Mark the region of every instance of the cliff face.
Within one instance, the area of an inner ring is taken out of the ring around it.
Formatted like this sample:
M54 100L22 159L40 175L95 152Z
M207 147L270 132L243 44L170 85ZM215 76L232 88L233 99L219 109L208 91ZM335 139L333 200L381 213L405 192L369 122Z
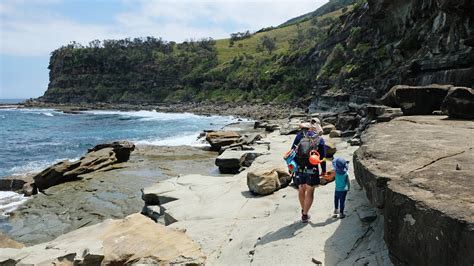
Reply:
M298 24L270 30L252 35L249 39L235 41L234 48L223 40L176 44L154 39L105 41L103 45L85 47L69 45L53 52L50 64L50 84L42 100L49 102L127 102L200 101L211 100L235 102L262 101L290 102L316 109L346 108L348 102L363 103L376 101L395 84L424 85L435 83L469 87L474 87L474 2L470 0L360 0L355 4ZM274 53L248 47L261 41L263 35L274 39L281 48Z
M328 61L327 57L333 56L338 43L342 43L339 72L332 78L318 78L315 82L315 94L314 107L323 107L334 104L337 100L345 100L353 102L366 102L380 97L394 85L401 84L413 85L442 84L452 84L470 87L474 86L474 2L467 0L402 0L398 1L380 0L368 0L366 4L361 4L351 12L341 18L340 22L331 29L330 37L325 41L315 46L308 58L309 62L323 68Z

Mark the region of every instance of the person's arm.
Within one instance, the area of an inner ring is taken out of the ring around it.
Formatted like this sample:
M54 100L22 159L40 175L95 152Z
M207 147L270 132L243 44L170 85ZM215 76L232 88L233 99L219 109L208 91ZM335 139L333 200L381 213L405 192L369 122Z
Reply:
M295 149L297 145L298 145L301 140L302 136L301 132L297 132L299 133L297 134L292 145L292 148L290 149Z
M320 157L321 159L326 157L326 151L325 142L323 138L321 137L318 147L318 151L320 155Z
M350 181L349 176L346 172L346 179L348 190L349 192L350 188Z

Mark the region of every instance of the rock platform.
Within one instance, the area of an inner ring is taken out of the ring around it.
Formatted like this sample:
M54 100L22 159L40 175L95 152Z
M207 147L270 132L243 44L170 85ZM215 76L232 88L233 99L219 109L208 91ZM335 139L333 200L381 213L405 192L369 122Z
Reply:
M385 239L393 262L401 264L424 265L474 265L474 198L472 194L474 187L474 120L452 120L445 116L408 116L397 118L389 122L372 125L362 137L363 145L354 154L355 174L358 182L364 189L370 201L383 210L385 221Z

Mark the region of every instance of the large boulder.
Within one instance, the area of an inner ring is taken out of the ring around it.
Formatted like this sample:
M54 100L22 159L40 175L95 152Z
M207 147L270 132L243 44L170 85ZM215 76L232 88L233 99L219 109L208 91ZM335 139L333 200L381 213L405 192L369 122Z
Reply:
M262 156L258 158L258 163L254 164L248 169L247 176L247 186L251 192L260 195L265 195L270 194L279 189L288 185L291 181L291 177L288 171L288 168L283 160L276 161L272 158L273 159L264 158L268 156Z
M388 93L383 96L381 100L384 104L395 107L399 106L402 110L403 114L408 115L431 115L435 111L441 109L441 104L443 101L452 85L445 85L431 84L433 85L421 86L415 86L399 85L392 87Z
M221 147L226 146L228 146L236 142L240 139L241 135L233 131L217 131L215 132L210 132L206 134L206 141L208 141L211 146L211 150L219 151Z
M107 220L101 223L76 230L61 236L52 241L19 249L0 249L0 264L45 265L121 265L128 264L172 265L176 264L185 265L203 265L206 258L199 246L188 237L184 232L163 226L140 214L134 214L120 220Z
M459 118L474 119L474 92L472 88L458 87L452 87L442 103L441 108L442 111L449 116L455 118Z
M216 166L218 166L221 173L227 173L231 174L238 173L242 167L246 167L250 166L257 157L267 153L267 149L262 148L258 148L253 150L249 150L237 151L228 149L218 156L215 161Z
M370 201L382 210L384 216L385 240L393 259L397 264L410 265L474 265L474 200L472 193L474 186L474 166L472 162L474 155L474 143L471 138L474 121L449 120L444 116L411 116L396 118L389 122L376 124L370 127L362 136L363 144L354 154L354 169L356 180L364 189Z
M134 144L127 142L115 142L111 144L102 144L90 149L88 153L79 160L72 162L66 160L49 167L33 177L34 181L34 185L37 189L42 190L58 184L78 179L79 174L80 175L110 167L114 164L122 162L129 159L131 151L134 151Z

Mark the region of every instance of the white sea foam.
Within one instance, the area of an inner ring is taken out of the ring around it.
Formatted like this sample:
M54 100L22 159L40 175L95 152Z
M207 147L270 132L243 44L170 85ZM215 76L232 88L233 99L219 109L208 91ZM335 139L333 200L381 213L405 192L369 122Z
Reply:
M54 115L50 112L42 112L41 114L45 115L46 116L53 117Z
M160 121L179 120L194 119L205 118L205 116L202 116L191 113L170 113L156 112L156 110L148 111L143 110L139 111L111 111L95 110L93 111L87 111L83 112L96 115L118 115L126 117L136 117L143 121ZM221 118L230 120L233 118L229 116L230 117L219 117ZM211 116L211 118L218 117L220 116Z
M143 145L164 146L182 146L182 145L199 147L208 146L207 142L203 142L202 140L197 140L199 133L190 133L192 134L185 135L166 138L160 139L161 138L156 139L142 140L135 141L133 142L137 145Z
M23 195L13 192L9 191L0 191L0 216L4 216L16 209L19 206L25 202L28 198L23 196Z
M14 176L22 175L31 174L37 173L52 165L62 161L67 160L74 161L80 159L78 158L70 159L66 158L62 158L60 159L49 161L50 160L31 161L26 164L19 166L12 167L9 171Z

